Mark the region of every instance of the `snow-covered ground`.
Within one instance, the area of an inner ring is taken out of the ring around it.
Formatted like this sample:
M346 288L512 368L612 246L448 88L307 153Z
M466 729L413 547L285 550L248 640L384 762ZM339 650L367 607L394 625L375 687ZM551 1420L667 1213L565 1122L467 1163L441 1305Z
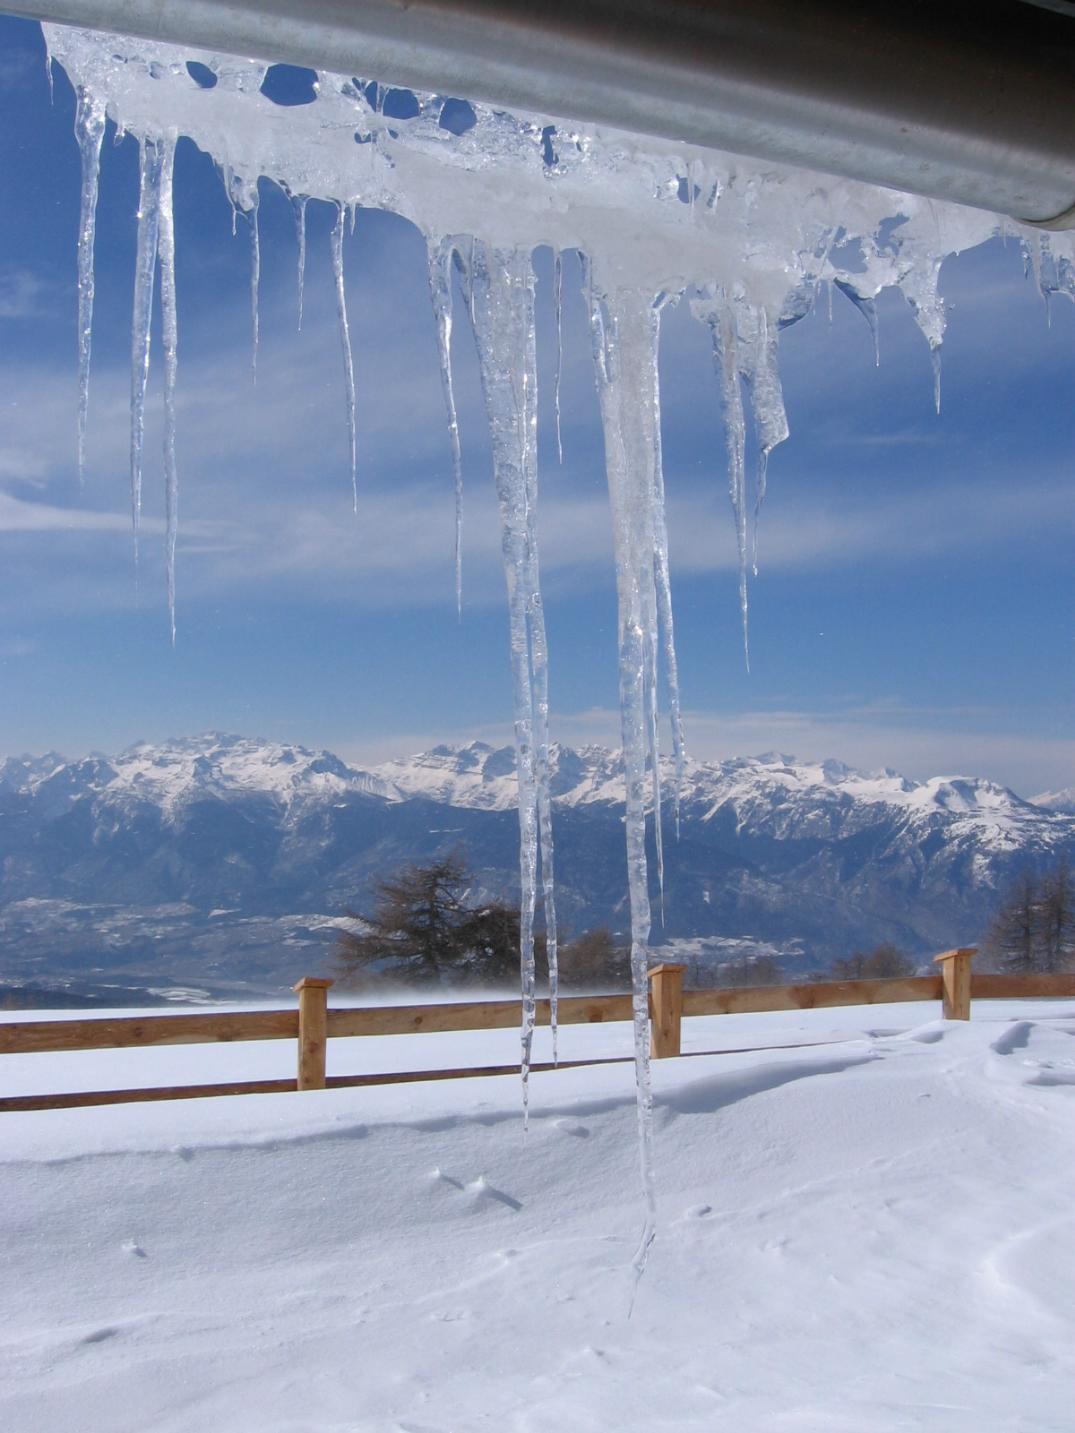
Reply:
M631 1068L615 1064L534 1076L530 1134L522 1132L517 1081L504 1078L0 1116L0 1426L12 1433L186 1433L438 1433L685 1429L1040 1433L1072 1428L1075 1365L1075 1002L978 1003L970 1025L940 1023L931 1004L687 1021L686 1049L833 1041L810 1048L690 1057L654 1065L661 1228L630 1317L631 1260L640 1226ZM294 1046L276 1043L0 1058L0 1087L6 1092L289 1073ZM497 1062L515 1054L513 1033L331 1042L335 1071ZM564 1055L624 1053L624 1028L564 1030Z

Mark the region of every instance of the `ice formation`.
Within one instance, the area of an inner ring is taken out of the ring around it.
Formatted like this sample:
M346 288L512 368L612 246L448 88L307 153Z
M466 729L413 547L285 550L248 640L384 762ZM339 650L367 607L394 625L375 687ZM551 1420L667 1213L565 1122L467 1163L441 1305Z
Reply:
M353 367L343 270L344 224L360 206L389 209L411 220L426 238L457 506L457 602L461 602L462 459L451 372L452 266L459 267L476 339L493 449L509 601L521 844L524 1081L534 1017L533 933L538 887L543 892L555 1000L555 917L548 767L548 662L539 577L533 250L552 246L557 326L555 404L559 448L561 254L572 249L584 256L595 374L603 422L616 562L639 1119L647 1219L636 1265L642 1268L654 1229L646 973L651 900L645 829L652 814L662 863L657 703L662 657L678 772L683 760L663 501L657 350L661 306L684 295L712 335L718 391L726 422L730 490L738 545L744 646L747 642L748 579L758 559L757 529L770 451L788 435L778 370L778 332L808 313L818 293L838 290L861 311L876 336L875 297L887 285L901 289L928 344L939 398L940 353L946 320L937 282L943 257L985 241L1003 226L994 215L786 167L427 94L414 94L411 119L386 117L381 86L349 75L321 73L314 103L282 108L260 91L268 68L259 62L46 25L46 43L76 88L83 180L79 259L79 450L84 444L93 299L92 245L103 116L141 145L142 169L132 342L131 465L133 515L137 531L143 464L142 430L155 267L159 266L164 320L169 601L173 620L177 479L174 448L175 314L171 251L171 159L177 139L187 137L215 160L234 208L250 222L252 319L257 363L258 181L275 182L293 199L297 220L300 324L307 201L324 200L337 210L332 246L354 491L358 493ZM1074 240L1024 229L1020 238L1043 295L1075 295ZM748 412L754 453L753 496L748 475Z

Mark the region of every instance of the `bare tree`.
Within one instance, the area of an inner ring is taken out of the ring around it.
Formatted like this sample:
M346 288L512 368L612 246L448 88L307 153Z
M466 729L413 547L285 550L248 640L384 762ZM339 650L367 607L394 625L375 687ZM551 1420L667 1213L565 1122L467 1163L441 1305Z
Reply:
M718 968L718 987L748 987L779 984L783 974L779 958L770 955L750 956L745 955L739 959L721 964Z
M869 952L855 951L848 957L837 959L833 964L830 978L842 980L897 979L913 976L916 968L914 961L891 942L883 942Z
M988 962L1013 972L1030 972L1038 969L1041 890L1040 881L1028 870L1024 870L1017 878L993 919L983 941Z
M462 855L455 852L427 866L409 865L393 876L380 879L375 886L375 910L370 917L349 910L348 914L366 928L356 932L341 932L336 946L336 961L342 983L354 982L362 975L374 971L410 983L464 982L487 983L505 979L518 971L520 930L518 911L498 901L472 907L464 898L471 879Z
M854 951L850 956L839 958L834 961L828 978L839 980L861 980L867 978L866 973L867 955L861 951Z
M1075 885L1070 866L1066 860L1062 860L1043 880L1037 905L1037 927L1038 943L1036 968L1046 973L1054 973L1070 968L1075 954Z
M618 988L627 976L628 956L625 947L617 946L611 931L606 927L599 927L582 934L564 944L559 951L560 974L564 983L577 987L593 987L612 984Z

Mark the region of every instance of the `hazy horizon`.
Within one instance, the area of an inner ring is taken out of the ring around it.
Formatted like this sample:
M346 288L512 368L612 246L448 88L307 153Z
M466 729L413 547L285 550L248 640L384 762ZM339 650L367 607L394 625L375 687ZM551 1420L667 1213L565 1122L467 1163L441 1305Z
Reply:
M387 738L382 746L363 746L352 749L332 747L298 739L268 737L261 733L209 729L183 734L175 732L154 741L140 736L120 747L61 751L56 748L0 752L0 762L55 756L68 763L92 758L115 759L144 745L152 748L216 738L299 748L310 752L325 751L359 771L370 770L397 762L403 763L442 749L462 749L479 742L496 751L514 748L511 729L428 740L424 745L407 744L405 738L394 745ZM740 760L763 761L774 757L796 766L819 766L831 761L867 775L890 771L916 782L961 778L993 780L986 772L965 768L915 770L898 767L891 762L872 765L847 760L837 752L806 752L793 750L784 745L729 751L713 755L700 754L688 744L687 759L710 765ZM553 743L574 750L592 747L615 755L622 747L618 741L600 740L590 732L583 741L557 740ZM1026 800L1065 789L1059 786L1022 790L1006 782L998 782ZM671 749L661 751L662 763L672 763Z

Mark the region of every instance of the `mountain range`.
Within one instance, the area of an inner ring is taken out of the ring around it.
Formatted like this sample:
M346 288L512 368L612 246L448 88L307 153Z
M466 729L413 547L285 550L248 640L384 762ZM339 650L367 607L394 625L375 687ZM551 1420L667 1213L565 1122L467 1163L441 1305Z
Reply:
M366 909L372 880L405 864L461 847L474 874L474 895L513 896L518 878L514 751L477 742L435 749L362 771L329 752L214 732L156 744L140 743L113 757L20 756L0 762L0 985L202 990L210 996L271 990L328 967L336 932L348 909ZM779 954L791 973L817 968L852 950L890 939L918 958L979 936L1009 882L1024 866L1040 869L1075 854L1075 792L1048 793L1031 802L985 779L959 776L912 781L890 770L864 774L835 761L803 762L774 753L685 766L676 838L670 770L664 772L665 921L655 923L654 942L716 961L756 951ZM558 909L568 932L605 924L621 934L628 924L619 754L597 747L556 747L552 754Z

